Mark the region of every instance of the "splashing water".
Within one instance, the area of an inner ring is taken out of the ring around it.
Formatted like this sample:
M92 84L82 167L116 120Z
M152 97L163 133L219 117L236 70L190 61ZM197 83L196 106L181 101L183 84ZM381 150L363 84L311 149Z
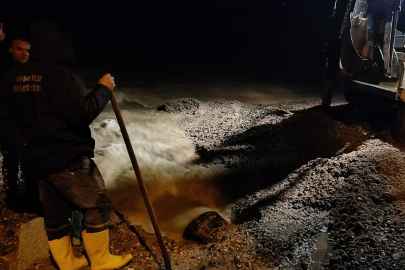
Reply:
M201 100L234 100L256 104L270 104L298 100L303 100L317 96L316 87L304 85L268 83L256 83L230 80L213 81L209 83L195 83L167 84L151 86L141 84L133 85L129 88L121 88L115 94L120 106L142 175L163 234L174 239L180 239L185 228L194 218L207 211L215 211L228 220L230 206L215 187L215 181L223 172L221 168L199 162L199 156L195 154L195 147L190 139L186 138L183 131L176 122L176 116L156 110L157 105L173 101L179 98L189 97ZM114 208L120 212L126 214L129 221L140 225L146 230L152 233L153 229L123 140L118 125L115 120L115 115L110 105L103 112L91 125L93 137L96 141L95 160L104 178Z
M176 116L134 103L124 103L121 110L141 172L147 190L163 234L174 239L181 239L185 227L196 217L202 213L212 210L219 211L224 205L221 199L221 195L212 185L215 178L223 170L218 167L199 163L199 156L195 154L195 147L191 140L187 139L184 133L176 122ZM118 125L111 107L107 107L91 125L92 135L96 142L95 155L95 160L104 178L114 209L126 215L129 221L140 225L146 230L152 232L153 228L148 214Z

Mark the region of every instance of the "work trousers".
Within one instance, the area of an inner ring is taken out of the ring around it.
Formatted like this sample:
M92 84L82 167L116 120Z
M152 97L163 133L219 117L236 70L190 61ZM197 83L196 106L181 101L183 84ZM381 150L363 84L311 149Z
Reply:
M78 210L84 215L84 225L87 232L92 233L99 232L107 229L110 222L110 214L111 205L110 201L107 197L104 181L94 161L85 157L67 168L57 173L38 178L40 197L41 202L44 208L44 218L47 235L49 241L61 238L69 234L71 227L71 211Z

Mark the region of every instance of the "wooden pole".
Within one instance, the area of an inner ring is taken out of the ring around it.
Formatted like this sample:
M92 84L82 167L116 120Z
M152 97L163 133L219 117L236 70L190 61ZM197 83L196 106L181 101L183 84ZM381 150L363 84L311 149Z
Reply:
M111 101L114 111L120 127L123 138L127 148L128 153L140 187L150 218L156 235L159 243L164 261L165 267L166 270L171 270L171 266L170 259L163 240L161 232L159 228L155 213L150 200L145 186L143 182L141 174L133 148L129 138L123 118L116 99L113 91Z

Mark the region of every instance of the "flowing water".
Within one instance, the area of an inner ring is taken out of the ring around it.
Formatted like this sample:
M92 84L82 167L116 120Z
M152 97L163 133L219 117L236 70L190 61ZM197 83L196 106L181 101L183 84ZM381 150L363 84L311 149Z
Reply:
M117 82L116 94L139 165L142 175L163 234L174 239L181 239L185 227L197 216L208 211L216 211L227 220L230 207L223 199L219 191L215 189L213 182L217 177L221 177L222 168L200 162L199 157L195 152L195 147L191 141L176 122L176 116L156 110L157 106L181 98L191 97L200 100L220 101L225 100L237 100L242 102L267 105L304 100L320 98L319 86L287 83L271 83L240 82L230 80L226 81L216 81L204 84L186 83L146 86L139 82L134 82L132 87L120 87ZM93 137L96 141L95 159L105 180L114 208L120 212L125 214L130 222L141 225L145 230L152 232L153 230L129 157L111 106L109 105L91 125Z

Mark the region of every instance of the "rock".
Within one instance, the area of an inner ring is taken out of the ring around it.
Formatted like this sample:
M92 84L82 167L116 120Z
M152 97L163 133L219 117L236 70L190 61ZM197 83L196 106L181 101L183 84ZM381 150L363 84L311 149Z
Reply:
M20 229L17 233L19 239L19 243L18 248L10 265L10 270L21 270L26 269L36 261L36 260L44 258L49 257L49 250L48 246L46 233L44 227L44 219L41 217L30 221L27 223L22 225Z
M192 111L193 112L197 110L200 104L200 101L197 100L192 98L182 98L171 103L167 104L164 105L164 109L168 112L178 113L179 112L188 111ZM162 106L159 107L162 108Z
M213 211L209 211L200 215L191 222L185 229L183 234L183 238L194 241L200 242L205 244L223 241L226 240L226 237L233 228L234 225L230 223L225 220L217 213Z

